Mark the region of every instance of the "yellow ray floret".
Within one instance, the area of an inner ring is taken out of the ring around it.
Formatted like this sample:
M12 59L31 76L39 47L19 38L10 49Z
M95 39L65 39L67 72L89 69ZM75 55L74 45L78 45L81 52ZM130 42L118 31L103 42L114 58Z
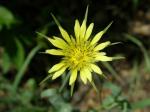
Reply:
M75 20L74 31L74 36L68 34L66 30L62 28L57 19L52 15L59 29L62 36L62 38L60 37L53 36L53 38L49 38L50 43L56 47L56 49L49 49L45 51L47 53L53 55L58 55L62 57L62 59L60 63L58 63L51 68L48 72L48 73L52 74L52 78L53 80L57 78L63 74L66 70L70 72L70 76L69 85L74 86L74 85L79 73L80 79L84 82L82 83L86 84L88 80L90 82L93 84L92 76L92 72L94 72L100 75L102 75L102 71L96 63L100 61L112 61L113 59L113 57L108 57L105 52L102 52L100 51L107 47L111 44L110 41L107 41L99 44L99 42L102 36L108 29L111 25L113 23L111 23L103 30L98 33L92 38L91 37L94 25L94 23L91 23L87 28L87 23L86 25L87 20L88 8L87 8L85 16L81 26L78 20Z

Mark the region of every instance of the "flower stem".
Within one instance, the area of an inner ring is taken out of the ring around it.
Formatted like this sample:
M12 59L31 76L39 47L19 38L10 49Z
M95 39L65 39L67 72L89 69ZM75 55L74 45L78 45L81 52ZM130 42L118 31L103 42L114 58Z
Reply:
M70 71L65 78L62 85L59 90L60 94L66 85L68 81L70 76Z
M31 50L23 64L21 68L16 75L13 85L13 89L12 87L14 93L15 92L16 92L19 84L25 72L27 67L34 56L37 52L42 46L41 45L37 45L36 47Z

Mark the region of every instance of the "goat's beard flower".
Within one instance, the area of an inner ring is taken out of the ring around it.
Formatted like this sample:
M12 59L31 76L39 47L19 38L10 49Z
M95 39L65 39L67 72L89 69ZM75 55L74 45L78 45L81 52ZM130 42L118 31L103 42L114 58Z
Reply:
M90 38L94 25L94 23L92 23L87 27L86 25L87 19L88 7L85 14L85 17L81 25L81 27L78 20L75 20L74 33L76 34L73 36L68 34L66 30L64 30L55 17L52 15L58 27L63 38L64 39L54 36L52 37L54 38L48 38L48 40L58 49L49 49L44 52L53 55L57 55L62 57L61 61L57 64L54 65L48 72L48 73L52 74L52 78L53 80L59 77L60 76L67 70L70 72L70 76L69 85L73 86L79 74L80 76L80 77L84 84L88 83L86 82L88 81L92 83L92 72L94 72L98 74L98 75L102 75L103 74L101 70L97 65L96 63L100 61L112 61L114 57L110 57L106 56L106 53L101 51L102 50L109 45L110 45L110 41L107 41L99 44L98 42L101 38L102 36L107 30L111 25L113 23L111 23L103 30L98 33L92 38Z

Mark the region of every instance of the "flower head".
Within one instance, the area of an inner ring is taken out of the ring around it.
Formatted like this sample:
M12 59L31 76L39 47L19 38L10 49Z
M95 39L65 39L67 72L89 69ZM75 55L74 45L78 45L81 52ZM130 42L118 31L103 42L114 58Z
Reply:
M62 27L54 16L52 15L58 27L63 38L53 36L53 38L48 38L48 39L52 45L53 44L56 48L57 49L49 49L45 51L47 53L53 55L57 55L62 57L61 61L53 66L48 72L48 73L52 73L52 78L53 80L57 78L63 74L66 70L69 70L70 72L70 76L69 85L73 85L76 81L78 74L85 85L87 83L87 81L92 82L92 72L94 72L98 74L98 75L102 75L102 71L101 70L97 65L96 63L100 61L111 61L114 59L111 57L106 56L106 53L101 51L102 50L109 45L110 45L110 41L108 41L98 44L100 43L98 43L102 36L107 30L111 25L113 23L111 23L103 30L99 32L92 38L91 39L91 35L94 25L94 23L91 23L87 28L86 21L87 23L88 6L85 15L85 17L81 25L80 24L78 20L75 20L74 33L76 34L72 35L69 35L66 30L62 28Z

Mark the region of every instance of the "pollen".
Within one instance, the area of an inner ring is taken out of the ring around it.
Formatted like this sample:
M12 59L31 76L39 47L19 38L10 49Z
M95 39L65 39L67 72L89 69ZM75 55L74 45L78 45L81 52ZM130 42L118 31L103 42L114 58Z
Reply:
M70 69L74 69L81 70L82 68L87 66L91 63L93 63L94 59L94 50L90 47L88 43L90 42L80 42L82 43L72 45L70 48L71 49L67 49L65 57L64 56L64 61L68 64L69 68Z

